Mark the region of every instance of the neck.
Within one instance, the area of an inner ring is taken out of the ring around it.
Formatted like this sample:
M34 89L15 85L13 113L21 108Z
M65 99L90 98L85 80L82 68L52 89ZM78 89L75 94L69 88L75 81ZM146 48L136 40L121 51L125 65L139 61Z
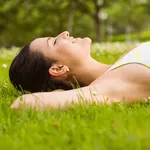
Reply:
M74 76L79 83L82 83L83 86L87 86L88 85L98 78L99 77L104 74L104 73L110 66L111 65L103 64L91 58L89 60L82 65L81 65L79 69L78 67L76 71L75 69L75 73L73 73Z

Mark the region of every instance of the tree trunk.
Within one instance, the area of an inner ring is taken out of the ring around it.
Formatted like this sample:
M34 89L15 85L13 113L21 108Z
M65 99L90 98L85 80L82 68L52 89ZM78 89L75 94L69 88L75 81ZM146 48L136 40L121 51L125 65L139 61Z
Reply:
M96 38L96 42L100 42L101 39L100 34L100 27L101 21L99 16L100 8L102 8L98 5L95 5L95 15L94 16L95 20L95 24Z
M70 0L69 3L69 12L68 16L69 14L68 20L67 29L70 33L71 35L72 33L73 27L74 17L74 13L75 5L74 1Z

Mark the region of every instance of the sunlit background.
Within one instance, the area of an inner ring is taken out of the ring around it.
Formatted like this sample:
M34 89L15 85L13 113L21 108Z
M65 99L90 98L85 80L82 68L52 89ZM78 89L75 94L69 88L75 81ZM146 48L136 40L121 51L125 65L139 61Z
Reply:
M22 46L33 39L38 37L49 36L55 36L61 32L67 30L75 37L83 37L88 36L95 42L110 42L119 41L123 42L125 41L129 42L136 41L145 41L150 40L150 0L0 0L0 47Z

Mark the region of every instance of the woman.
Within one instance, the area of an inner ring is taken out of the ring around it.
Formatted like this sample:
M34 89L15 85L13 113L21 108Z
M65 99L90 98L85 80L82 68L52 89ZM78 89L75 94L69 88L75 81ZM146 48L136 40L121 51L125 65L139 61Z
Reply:
M136 102L144 98L148 99L150 95L150 68L149 70L150 62L150 42L145 43L135 48L126 54L115 63L112 67L99 63L90 57L90 50L91 40L88 38L81 39L79 38L75 39L69 36L68 32L64 32L55 38L46 38L38 39L30 43L30 49L32 49L32 52L37 52L50 59L54 61L47 70L48 74L52 81L61 82L66 85L70 85L73 81L73 76L83 85L90 85L85 87L73 90L66 91L60 92L43 92L23 95L23 96L18 98L10 107L14 109L18 109L22 107L33 108L42 108L44 109L53 107L54 108L61 108L69 106L73 103L79 103L82 96L85 101L90 103L94 101L97 103L105 103L120 102L124 99L128 103ZM19 100L22 99L22 101Z
M32 92L48 91L58 89L63 89L65 90L72 89L72 85L77 83L81 86L86 86L88 85L106 71L110 66L100 63L95 60L90 56L90 52L91 40L88 38L80 39L82 38L74 38L69 36L69 32L66 31L54 38L48 38L50 37L36 39L29 44L24 47L12 62L9 72L9 76L11 81L15 87L19 90L26 90Z

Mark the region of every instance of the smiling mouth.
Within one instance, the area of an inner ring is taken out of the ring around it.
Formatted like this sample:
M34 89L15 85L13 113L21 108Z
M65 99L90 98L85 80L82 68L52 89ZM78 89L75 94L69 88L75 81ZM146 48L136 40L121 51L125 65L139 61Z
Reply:
M70 42L75 43L77 39L71 36L69 40Z
M75 43L76 39L73 39L72 43Z
M74 43L76 42L76 38L71 38L71 42Z

